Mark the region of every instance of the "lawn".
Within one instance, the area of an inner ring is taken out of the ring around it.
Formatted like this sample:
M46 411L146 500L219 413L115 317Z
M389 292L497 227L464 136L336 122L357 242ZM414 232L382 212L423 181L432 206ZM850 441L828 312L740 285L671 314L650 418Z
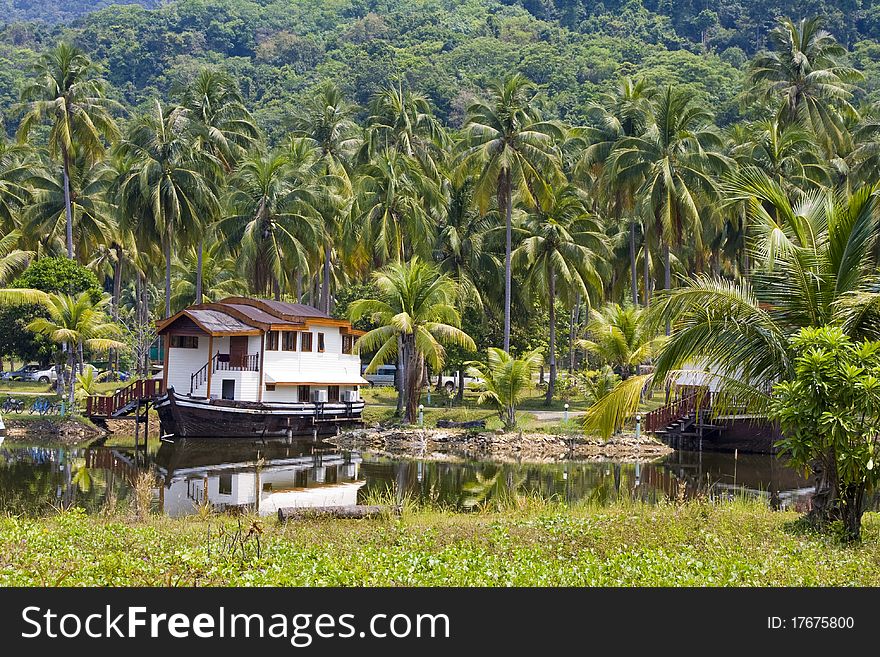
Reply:
M502 423L492 406L477 404L479 393L467 389L464 395L464 404L453 401L449 406L444 396L433 391L429 402L427 392L423 392L421 402L424 407L424 422L427 427L435 427L438 419L445 419L458 422L480 420L485 420L487 428L491 430L502 428ZM518 430L559 434L582 433L579 415L573 415L566 423L558 417L564 410L564 401L555 400L551 406L545 406L543 393L537 386L518 406ZM367 403L364 413L365 421L369 423L389 423L393 421L397 395L393 386L362 388L361 394ZM665 404L665 395L660 391L642 405L641 412L647 412ZM582 398L568 401L571 413L587 410L591 404ZM546 412L553 412L556 416L552 418L541 417Z
M794 512L772 512L759 502L740 501L716 505L701 501L653 506L623 502L608 507L584 506L568 508L551 501L521 498L503 510L460 513L435 509L404 509L403 516L369 520L308 520L281 525L275 518L234 517L205 514L184 518L151 517L141 522L122 510L93 518L78 510L59 512L44 518L0 517L0 586L158 585L415 586L880 586L880 514L867 514L863 544L845 548L834 538L797 529ZM242 541L233 541L240 524Z

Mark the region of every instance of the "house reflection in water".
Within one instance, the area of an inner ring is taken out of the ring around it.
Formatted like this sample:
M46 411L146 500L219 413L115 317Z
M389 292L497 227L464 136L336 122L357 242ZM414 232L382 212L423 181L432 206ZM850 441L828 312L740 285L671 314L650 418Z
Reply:
M342 453L331 446L301 442L288 445L284 443L242 443L238 441L186 439L171 443L163 443L156 455L155 462L159 483L156 493L161 511L173 517L191 514L207 500L216 511L253 511L265 516L275 514L280 507L346 506L357 504L358 491L366 482L360 478L360 455L356 453Z

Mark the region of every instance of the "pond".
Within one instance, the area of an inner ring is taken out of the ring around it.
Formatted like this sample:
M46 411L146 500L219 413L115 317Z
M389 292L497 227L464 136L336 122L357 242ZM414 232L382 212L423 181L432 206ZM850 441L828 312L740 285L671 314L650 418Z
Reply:
M395 459L367 452L343 451L327 443L295 442L254 443L240 440L188 439L151 445L149 451L110 447L63 448L8 442L0 445L0 513L40 513L75 504L95 513L132 495L132 478L145 468L156 474L152 493L155 509L174 517L193 513L207 501L216 510L254 510L263 515L276 514L278 507L348 505L381 498L399 500L403 497L465 509L514 492L573 502L585 500L601 503L624 497L650 502L699 495L730 497L742 494L766 499L771 507L804 510L812 493L809 483L777 457L763 454L738 454L678 451L650 463L617 462L503 463L485 461Z

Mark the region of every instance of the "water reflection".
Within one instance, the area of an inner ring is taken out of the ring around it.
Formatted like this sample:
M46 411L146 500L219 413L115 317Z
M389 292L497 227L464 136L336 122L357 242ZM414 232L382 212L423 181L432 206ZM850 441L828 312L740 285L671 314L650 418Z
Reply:
M808 482L778 459L769 455L678 452L653 463L571 462L552 464L506 464L476 461L424 461L388 458L367 453L341 451L328 444L301 441L289 445L282 442L253 443L239 440L189 439L164 443L149 453L105 447L69 449L6 444L0 447L0 511L41 512L63 505L76 504L97 512L107 500L123 500L129 496L131 479L145 467L155 474L154 498L156 509L173 516L193 513L207 501L216 510L247 510L270 516L285 506L347 505L362 502L371 494L392 490L399 500L405 495L420 501L467 508L517 493L552 497L571 503L586 499L601 503L627 496L652 503L662 499L705 495L720 499L740 494L762 497L774 508L806 509L811 491Z
M358 490L366 484L359 471L361 456L354 452L342 452L328 445L314 445L306 442L253 444L240 441L196 440L189 439L171 443L163 443L154 459L159 482L157 493L160 509L172 516L186 515L207 500L216 510L253 510L262 515L275 514L280 507L328 506L348 506L358 503Z

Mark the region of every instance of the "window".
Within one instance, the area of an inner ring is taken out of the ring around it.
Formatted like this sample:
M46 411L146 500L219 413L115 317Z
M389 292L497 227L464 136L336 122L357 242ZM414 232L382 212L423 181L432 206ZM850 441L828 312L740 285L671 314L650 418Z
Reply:
M198 336L172 335L170 342L171 347L177 348L198 349Z
M285 351L296 351L297 345L297 332L293 331L287 331L282 334L282 349Z
M348 335L342 335L342 354L352 354L353 350L354 340L354 336Z
M317 333L318 339L317 341L318 345L317 352L321 353L325 352L325 344L324 333Z
M278 331L269 331L266 335L266 350L271 351L278 351Z
M301 402L310 402L310 386L306 385L299 385L298 388L298 400Z
M266 391L275 391L276 387L274 383L266 383L265 386Z
M339 395L340 389L338 385L332 385L328 387L328 402L339 402Z
M219 476L218 489L219 494L224 495L232 495L232 474L222 474Z
M312 333L308 332L303 332L301 342L301 352L312 352Z

